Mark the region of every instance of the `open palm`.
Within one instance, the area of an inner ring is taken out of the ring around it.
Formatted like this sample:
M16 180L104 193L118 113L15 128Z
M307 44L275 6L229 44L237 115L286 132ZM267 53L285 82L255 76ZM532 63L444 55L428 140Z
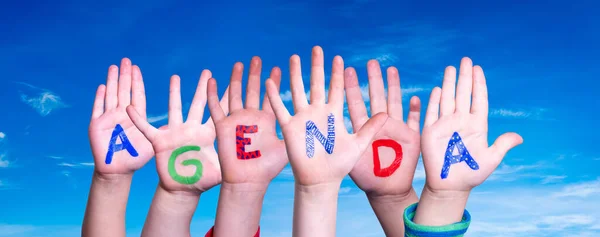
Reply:
M290 58L290 79L295 115L291 116L282 101L278 91L276 83L272 80L267 80L267 91L269 99L281 126L288 154L297 184L306 185L340 182L352 169L375 134L385 122L387 115L380 114L373 117L355 134L348 134L343 123L343 111L344 65L341 57L336 56L333 61L330 90L327 103L325 103L324 74L324 58L322 49L317 46L312 50L310 104L308 104L303 86L300 59L296 54Z
M146 105L143 80L139 66L133 66L128 58L122 58L120 72L118 67L114 65L109 67L106 86L100 85L97 90L89 130L89 138L97 172L101 174L130 174L144 166L154 155L151 144L135 126L127 115L126 107L130 105L139 113L141 120L146 120ZM123 145L131 144L132 150L120 149ZM121 137L126 137L125 142ZM121 128L123 132L119 134Z
M509 150L523 142L522 138L517 133L506 133L497 138L494 144L488 148L487 134L488 130L488 99L486 81L481 67L477 66L473 67L472 62L469 58L463 58L461 62L458 83L455 94L456 68L449 66L445 71L442 89L438 87L433 89L427 111L423 133L421 138L422 150L427 179L426 186L431 190L467 191L480 184L494 171Z
M254 57L251 62L249 77L246 92L246 100L245 107L242 106L242 84L243 66L240 62L234 65L230 81L229 102L230 113L228 117L218 102L216 83L215 79L210 80L208 89L209 105L211 116L215 123L218 141L219 157L222 166L223 182L231 184L248 183L268 184L272 179L280 173L288 161L283 141L277 137L275 127L275 117L267 97L263 102L263 109L259 110L260 98L260 85L261 61L259 57ZM279 85L281 74L279 68L273 68L270 78Z
M389 117L383 126L373 138L372 146L368 147L349 175L359 187L368 194L379 195L405 195L412 191L412 182L420 151L419 123L420 111L420 101L415 95L410 101L410 110L406 124L403 121L403 115L402 98L399 75L396 68L390 67L387 71L388 89L387 104L385 97L385 92L382 75L379 63L375 60L370 60L367 65L369 82L369 90L371 109L371 114L387 113ZM356 73L353 68L347 68L345 74L345 87L349 112L354 130L359 130L369 118L362 96ZM378 155L378 159L373 156Z
M210 118L204 125L202 121L206 101L207 83L211 75L210 71L204 70L201 75L196 92L185 123L183 121L180 90L180 78L176 75L171 77L168 120L168 125L157 129L151 125L140 116L132 106L126 109L135 124L152 144L156 155L156 165L162 187L168 191L179 191L199 193L207 190L220 183L221 179L220 167L214 145L216 135L213 123Z

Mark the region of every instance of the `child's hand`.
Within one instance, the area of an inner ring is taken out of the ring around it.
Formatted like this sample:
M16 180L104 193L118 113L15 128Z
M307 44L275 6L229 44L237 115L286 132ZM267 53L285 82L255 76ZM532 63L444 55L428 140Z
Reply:
M422 152L426 174L426 183L414 219L415 223L429 225L445 225L460 221L471 189L480 184L494 171L509 150L523 142L522 138L517 133L506 133L497 138L494 144L488 148L487 134L488 128L488 98L485 78L481 67L477 66L473 67L472 62L469 58L463 58L461 62L458 83L455 96L456 69L450 66L446 68L443 83L443 90L437 87L432 90L426 115L423 133L421 138Z
M266 187L272 179L280 173L288 161L283 141L277 137L275 127L275 116L266 96L263 102L263 110L260 109L260 87L261 61L259 57L254 57L251 62L246 93L245 108L242 102L242 85L243 63L236 63L233 68L230 85L229 98L229 105L230 113L228 117L219 104L217 93L216 82L213 78L209 81L208 92L209 108L213 119L216 125L216 130L218 139L219 157L222 166L223 178L223 183L232 184L243 184L258 185ZM273 68L270 77L275 83L278 89L281 76L280 68Z
M449 66L445 72L442 91L437 87L433 89L427 112L422 138L422 152L427 175L427 187L431 190L441 191L445 190L462 191L467 191L480 184L494 171L509 150L523 142L522 138L517 133L506 133L499 137L492 146L488 147L487 135L488 103L486 82L482 69L478 66L473 67L471 60L464 57L461 63L458 84L455 95L456 68ZM440 111L438 116L438 105Z
M133 66L128 58L122 58L119 76L119 67L113 65L109 67L106 86L100 85L97 90L89 130L89 135L91 147L94 158L96 172L101 175L118 174L131 174L146 164L154 155L151 144L131 121L126 112L126 107L130 105L140 116L140 121L146 121L146 106L144 86L139 66Z
M168 119L168 125L157 129L151 125L131 106L126 109L135 124L151 143L156 154L156 165L160 180L160 186L170 192L182 192L200 193L209 189L221 182L221 175L219 163L214 146L215 136L216 136L213 122L209 119L206 123L202 124L203 113L206 103L207 83L211 75L210 71L204 70L201 75L195 95L188 114L187 121L183 122L181 97L180 92L180 78L175 75L171 77ZM227 100L224 95L223 105L227 110Z
M393 67L388 68L387 72L388 82L388 94L386 103L384 86L380 66L376 60L370 60L367 65L368 71L371 114L387 113L389 117L383 126L375 136L372 143L366 150L350 174L355 183L370 196L395 196L406 197L413 191L412 182L420 151L419 123L420 111L420 100L415 96L410 101L410 110L406 124L403 120L402 98L399 75L397 69ZM368 119L367 111L363 100L355 70L350 68L345 71L345 83L348 108L354 130L359 130ZM384 147L388 149L378 149Z
M290 68L291 86L295 115L291 116L285 107L280 97L276 82L272 80L267 80L267 93L278 120L281 125L282 131L295 178L297 184L306 186L318 184L331 183L340 183L344 176L348 174L368 146L371 140L387 119L387 114L379 114L370 119L365 124L356 134L348 134L343 123L343 111L344 65L341 57L336 56L333 61L330 90L327 103L325 103L324 74L324 58L322 49L318 46L313 49L312 56L310 99L311 104L308 104L303 84L300 59L296 54L290 58Z

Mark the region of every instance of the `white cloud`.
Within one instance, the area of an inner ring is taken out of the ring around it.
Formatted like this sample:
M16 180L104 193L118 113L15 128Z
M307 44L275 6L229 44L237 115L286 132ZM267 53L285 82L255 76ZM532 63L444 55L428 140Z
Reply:
M0 133L0 139L4 139L6 137L5 133L1 132Z
M75 167L78 165L75 164L63 162L64 163L59 163L58 166Z
M283 102L291 102L292 100L292 94L290 90L289 90L285 91L286 92L280 94L280 96Z
M63 162L56 165L61 166L74 168L81 167L87 167L94 166L94 163L92 162L87 162L73 163Z
M147 120L149 123L153 123L161 121L168 119L168 113L163 114L154 116L148 116Z
M80 163L79 164L79 165L84 166L94 166L94 163L92 162L82 162Z
M353 189L350 187L341 187L339 191L340 196L341 194L345 194L350 193L350 191Z
M8 156L5 143L6 143L5 140L6 135L5 134L0 132L1 137L0 138L0 168L4 168L8 167L10 163L6 158Z
M48 158L57 159L63 159L63 157L59 156L54 156L51 155L47 156Z
M600 178L594 181L583 182L578 184L573 184L566 186L559 192L553 194L554 197L572 197L585 198L592 195L596 195L600 194Z
M61 174L67 177L70 177L71 173L70 171L61 171Z
M414 94L425 91L429 90L429 88L428 87L420 86L410 86L412 87L402 88L402 93L403 97L407 97Z
M563 176L557 175L548 175L544 177L544 178L541 182L541 184L547 184L556 183L561 181L565 179L568 176L561 175Z
M498 117L511 118L532 119L542 119L542 115L548 110L546 109L540 108L527 110L523 109L510 109L500 108L498 109L492 109L490 112L490 117Z
M34 86L33 85L21 82L16 82L27 87L26 92L20 91L21 100L30 106L35 110L42 116L47 116L53 111L58 109L70 107L66 103L62 101L61 97L47 89L42 88Z
M492 174L487 180L492 181L496 180L499 181L503 181L508 182L518 180L518 178L528 175L525 171L534 170L542 166L538 164L530 165L515 165L513 166L505 164L501 164Z
M544 225L548 225L547 229L556 230L561 230L577 226L582 226L594 224L595 218L589 215L573 214L568 215L545 216L540 220L539 224Z

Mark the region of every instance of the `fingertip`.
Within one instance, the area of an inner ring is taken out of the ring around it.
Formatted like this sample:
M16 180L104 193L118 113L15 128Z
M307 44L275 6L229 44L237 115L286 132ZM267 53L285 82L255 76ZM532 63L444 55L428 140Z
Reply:
M251 60L251 64L255 66L261 63L261 58L258 56L253 56Z
M204 69L201 74L201 78L211 78L212 76L212 72L208 69Z
M299 55L295 54L293 54L290 58L290 63L292 64L296 64L300 62L300 58Z
M118 66L113 64L114 65L110 65L108 71L111 72L116 72L118 70Z
M461 64L472 64L472 60L468 57L466 56L461 59Z
M123 59L122 57L121 64L122 65L128 66L131 65L131 61L128 57L124 57Z
M315 56L318 56L323 55L323 50L321 46L317 45L313 47L312 52Z
M421 105L420 98L417 96L412 96L410 100L410 110L413 111L417 111L419 110Z
M370 68L380 67L379 66L379 62L375 59L370 59L367 63L367 67Z
M344 63L343 59L340 55L336 55L333 60L333 63L337 65L343 65Z
M390 76L394 76L399 74L399 72L397 68L393 66L391 66L387 68L387 73L388 77Z

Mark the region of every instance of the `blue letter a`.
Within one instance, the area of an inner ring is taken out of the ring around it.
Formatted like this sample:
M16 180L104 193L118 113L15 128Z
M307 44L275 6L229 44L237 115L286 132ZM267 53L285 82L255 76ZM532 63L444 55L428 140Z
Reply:
M328 154L332 154L334 146L335 140L335 134L334 115L330 114L328 117L328 125L327 138L319 131L314 122L310 120L306 122L306 148L307 156L311 159L314 155L314 150L315 149L314 140L315 136L319 142L323 145L325 149Z
M450 167L453 164L459 163L464 161L473 170L479 170L479 165L473 158L470 154L463 142L461 137L456 131L454 133L449 141L447 149L445 153L444 161L441 173L441 178L443 179L447 178L449 173ZM457 149L458 155L452 155L454 149Z
M106 164L111 164L112 160L113 154L122 150L127 150L130 155L137 158L138 154L135 149L128 139L123 129L120 124L117 124L112 133L105 161ZM120 144L116 144L117 137L119 137L121 141L121 143Z

